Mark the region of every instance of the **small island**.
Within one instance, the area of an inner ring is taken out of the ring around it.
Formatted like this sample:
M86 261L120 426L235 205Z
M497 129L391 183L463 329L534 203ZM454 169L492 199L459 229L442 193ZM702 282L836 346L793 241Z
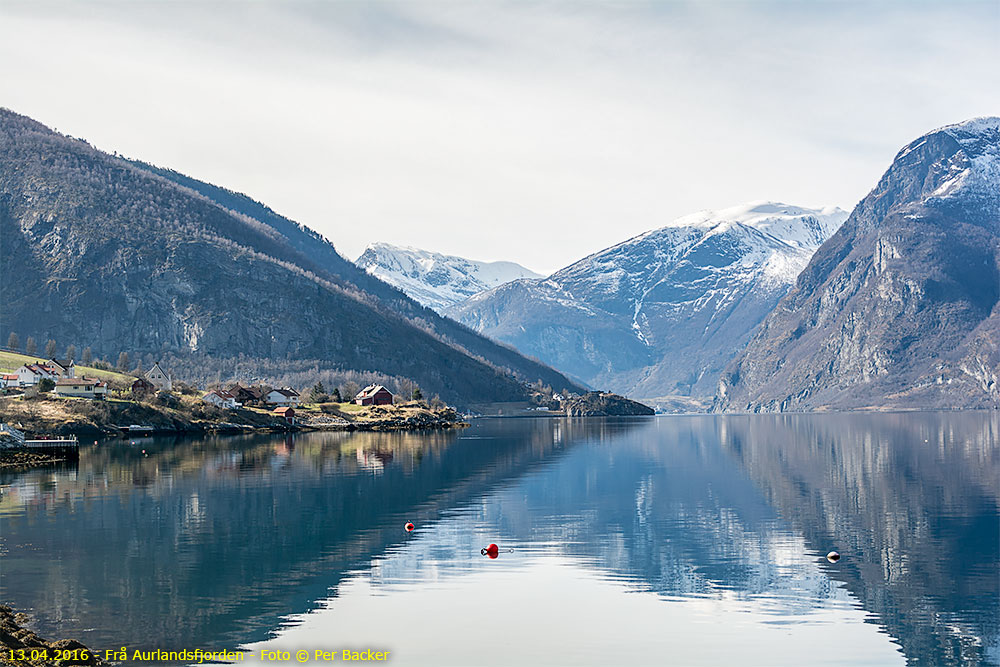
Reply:
M601 392L589 392L580 396L569 398L561 402L562 409L566 416L573 417L632 416L650 416L655 414L653 408L613 393Z

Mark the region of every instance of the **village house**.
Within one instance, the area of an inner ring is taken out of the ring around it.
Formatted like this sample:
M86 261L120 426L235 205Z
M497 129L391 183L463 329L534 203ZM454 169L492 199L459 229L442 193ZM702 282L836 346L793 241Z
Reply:
M20 383L19 376L16 372L11 374L0 374L0 388L17 388L21 386Z
M56 380L53 392L57 395L63 397L75 397L101 400L106 397L108 390L107 383L95 378L90 378L82 377L80 378L61 378Z
M355 396L355 403L358 405L391 405L393 402L393 394L382 385L373 384L366 387Z
M59 367L39 361L40 362L22 365L16 372L20 386L24 387L36 385L41 379L50 379L54 381L61 377L61 370Z
M145 395L153 393L156 389L155 385L144 378L138 378L130 385L131 392L136 395Z
M144 374L146 380L152 384L158 389L164 389L168 391L172 389L172 379L168 373L160 366L159 362L155 362L151 368Z
M225 390L218 389L209 392L202 397L202 401L216 406L221 408L230 409L241 407L232 394Z
M268 404L282 406L297 406L300 402L300 394L296 391L287 387L285 388L272 390L267 394L266 401Z
M285 406L276 408L273 412L274 415L284 418L289 424L295 424L295 411L293 407Z
M73 359L57 359L53 358L48 360L47 365L56 367L59 371L61 377L66 378L75 378L75 363Z
M228 392L233 395L236 400L244 405L248 405L263 404L267 402L267 396L271 391L270 387L265 386L245 387L237 383L229 387Z

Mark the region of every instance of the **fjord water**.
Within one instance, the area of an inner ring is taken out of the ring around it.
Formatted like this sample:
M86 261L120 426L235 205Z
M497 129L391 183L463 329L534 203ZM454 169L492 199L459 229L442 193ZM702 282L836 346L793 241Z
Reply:
M84 447L77 465L0 474L0 599L30 613L44 636L77 638L96 648L246 649L257 662L263 649L305 650L366 649L390 651L389 665L709 664L967 665L1000 663L1000 420L996 412L851 415L669 417L622 420L488 419L456 432L377 434L314 433L298 435L109 441ZM492 541L501 546L497 560L482 557L479 550ZM844 556L835 564L824 558L834 548Z

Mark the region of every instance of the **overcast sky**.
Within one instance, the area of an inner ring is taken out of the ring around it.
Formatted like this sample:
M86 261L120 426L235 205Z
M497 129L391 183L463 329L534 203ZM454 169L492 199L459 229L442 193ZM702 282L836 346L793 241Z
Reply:
M509 259L544 273L690 212L764 198L805 206L837 205L849 209L872 188L901 145L940 125L1000 111L1000 2L562 2L300 2L295 0L195 2L0 2L0 104L99 146L243 192L328 236L344 255L354 260L368 242L384 241L488 260Z

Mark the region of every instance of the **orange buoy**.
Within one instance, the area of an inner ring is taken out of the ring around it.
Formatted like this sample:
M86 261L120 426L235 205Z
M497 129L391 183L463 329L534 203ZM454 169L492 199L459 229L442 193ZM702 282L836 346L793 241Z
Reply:
M496 559L499 554L499 548L497 544L491 543L485 548L481 550L481 554L487 556L492 559Z
M827 560L832 563L838 562L841 556L837 551L832 551L827 554Z
M408 532L412 532L415 528L414 524L412 522L408 522L404 525L404 529Z

